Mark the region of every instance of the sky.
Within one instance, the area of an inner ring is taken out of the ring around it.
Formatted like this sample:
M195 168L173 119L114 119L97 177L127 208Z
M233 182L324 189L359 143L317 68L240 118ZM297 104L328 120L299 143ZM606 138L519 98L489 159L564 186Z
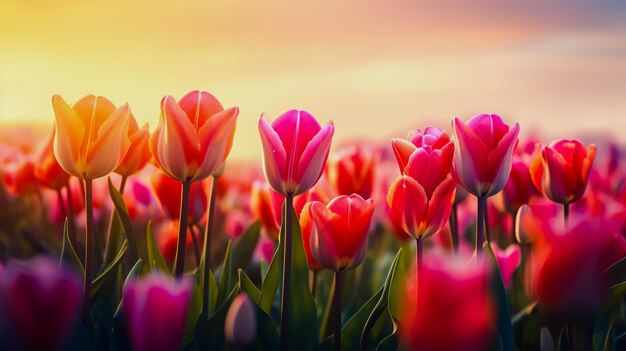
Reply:
M155 129L158 120L160 99L165 95L180 97L192 89L211 91L226 107L239 106L240 112L232 155L241 159L257 158L261 155L257 124L261 112L272 118L291 108L308 110L323 123L332 120L335 125L335 144L356 139L386 140L404 136L411 129L435 125L449 130L452 117L467 119L478 113L498 113L508 122L520 122L523 136L539 133L553 139L606 132L626 143L626 107L626 2L614 0L596 1L518 1L484 0L472 1L344 0L295 1L285 0L247 1L208 0L200 1L16 1L0 0L0 127L31 124L47 130L53 126L52 95L59 94L72 103L87 94L103 95L118 105L128 102L137 120Z

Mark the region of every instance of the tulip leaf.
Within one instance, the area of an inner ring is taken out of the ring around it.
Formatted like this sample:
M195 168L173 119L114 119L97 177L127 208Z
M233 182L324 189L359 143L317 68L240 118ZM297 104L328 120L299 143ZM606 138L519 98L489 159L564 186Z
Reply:
M403 249L400 247L391 265L383 286L382 294L375 307L371 312L360 336L361 347L368 344L368 340L370 332L378 321L381 316L386 312L393 317L398 318L400 307L399 298L406 287L406 275L403 262Z
M281 282L281 276L284 245L284 241L280 241L271 263L264 277L262 284L261 295L259 299L259 305L266 313L270 314L276 293Z
M69 237L68 220L69 219L65 218L63 230L64 236L63 240L63 244L61 254L60 265L64 261L68 262L80 270L81 274L84 275L84 269L80 259L72 245L71 241Z
M626 257L625 257L610 266L604 271L604 275L607 280L608 284L612 285L613 284L617 284L623 281L626 275Z
M116 215L120 221L125 232L130 252L130 257L132 261L135 261L139 258L137 242L132 223L122 196L118 190L114 186L109 176L108 181L108 187L110 195L115 207L115 211Z
M241 291L247 293L250 298L257 304L261 295L261 291L255 286L246 274L242 269L238 269L239 284Z
M153 222L149 221L147 227L147 241L148 261L148 265L151 270L155 270L157 269L167 274L171 274L169 269L159 249L155 239L152 227L152 223Z
M279 334L275 324L271 317L256 304L254 304L256 313L257 325L257 335L259 339L261 346L261 350L279 350L280 340Z
M121 264L122 259L127 250L128 246L128 242L124 241L120 250L117 255L114 259L99 276L94 279L92 283L92 299L95 299L100 294L103 287L107 282L115 276L116 270L120 263Z
M242 235L234 242L232 250L232 274L236 274L236 269L240 268L245 269L249 264L254 254L260 236L261 222L257 220L252 225L248 227Z
M225 320L229 307L236 296L239 289L236 285L228 294L224 302L218 307L213 315L209 319L206 330L196 329L196 336L200 333L208 334L209 340L210 341L208 350L220 350L224 349L225 342L224 331Z
M352 349L359 349L358 341L370 315L376 306L383 293L384 287L382 287L345 323L342 329L342 350L348 350L348 348L344 349L344 345L350 344ZM315 349L319 351L326 350L332 350L334 338L332 335L322 341L322 343Z
M610 310L609 312L603 313L597 317L594 324L593 339L593 346L596 351L611 351L616 349L615 330L615 319L611 315Z
M218 291L217 296L217 306L219 306L226 300L231 289L231 283L232 279L231 274L232 258L231 251L231 243L232 242L228 241L222 267L221 273L219 279Z
M109 231L109 235L105 249L104 262L111 262L114 258L116 254L119 250L124 240L123 236L123 229L118 215L112 215Z
M113 317L112 328L110 334L110 342L109 340L110 350L124 350L130 348L129 336L125 327L124 324L122 308L122 301L120 301ZM143 259L138 259L127 275L123 284L123 288L125 288L129 282L140 275L143 264Z
M502 346L502 350L507 351L512 351L515 347L514 334L509 305L508 297L495 255L488 242L483 243L483 250L490 260L493 268L490 280L490 284L491 290L494 294L495 301L497 305L498 314L497 317L497 330Z

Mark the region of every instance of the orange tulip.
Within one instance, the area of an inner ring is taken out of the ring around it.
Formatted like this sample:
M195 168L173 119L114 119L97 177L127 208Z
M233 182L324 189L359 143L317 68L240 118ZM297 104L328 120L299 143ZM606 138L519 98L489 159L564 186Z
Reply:
M131 143L127 153L123 160L115 170L115 172L123 176L129 176L141 170L149 162L152 157L152 154L150 150L148 141L150 136L148 124L144 124L140 130L133 115L131 113L129 128L129 138Z
M173 178L181 182L193 182L207 178L217 171L227 157L231 149L239 110L236 106L225 110L214 96L207 92L201 92L196 90L188 93L177 102L172 96L165 96L161 102L161 113L159 125L150 138L150 148L154 156L156 165Z
M57 159L62 168L71 175L85 179L95 179L106 175L113 171L121 162L127 153L130 143L128 136L129 121L131 114L129 106L126 104L116 109L114 105L107 99L101 96L87 95L70 107L60 95L53 95L52 102L56 119L56 133L54 145L54 152Z

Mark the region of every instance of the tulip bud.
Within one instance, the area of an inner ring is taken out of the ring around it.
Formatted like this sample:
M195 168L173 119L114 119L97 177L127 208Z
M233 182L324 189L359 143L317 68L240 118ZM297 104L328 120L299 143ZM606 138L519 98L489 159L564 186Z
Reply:
M254 303L246 293L242 293L234 299L228 311L225 322L224 329L226 341L234 348L249 346L255 339L256 335L256 315Z
M313 186L321 177L329 152L334 129L332 122L322 128L314 117L306 111L291 110L282 114L269 124L262 115L259 121L259 130L263 147L263 160L265 177L273 189L284 196L302 194Z

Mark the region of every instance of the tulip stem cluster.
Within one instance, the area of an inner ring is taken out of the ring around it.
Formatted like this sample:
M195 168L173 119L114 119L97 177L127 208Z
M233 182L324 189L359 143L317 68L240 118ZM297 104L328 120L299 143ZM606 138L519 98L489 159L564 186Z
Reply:
M291 276L292 241L293 231L293 194L287 194L285 202L285 230L284 237L280 239L284 240L284 253L282 279L281 314L280 341L281 350L286 350L287 346L288 328L289 323L288 319L289 313L290 294Z
M341 303L341 271L336 271L334 277L335 281L333 297L333 316L334 338L334 351L341 351L341 315L342 310Z
M215 211L216 193L219 177L214 176L212 182L209 202L207 212L208 210L208 218L204 238L204 242L203 255L204 259L203 276L203 294L201 318L208 319L209 315L209 307L208 302L210 297L209 282L209 275L211 263L211 241L213 236L215 216Z
M185 261L185 254L187 237L188 221L188 212L191 182L187 181L188 182L182 182L181 203L180 210L179 231L178 235L177 248L174 266L175 277L179 278L183 276Z

